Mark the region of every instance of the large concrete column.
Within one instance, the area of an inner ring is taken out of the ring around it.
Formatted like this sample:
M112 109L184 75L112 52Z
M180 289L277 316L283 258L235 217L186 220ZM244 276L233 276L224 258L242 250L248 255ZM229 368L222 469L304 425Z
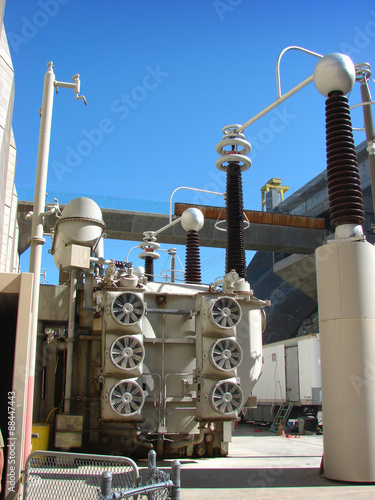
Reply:
M316 250L321 355L324 445L324 473L326 477L337 480L359 482L375 482L375 251L374 246L365 241L363 237L332 241Z

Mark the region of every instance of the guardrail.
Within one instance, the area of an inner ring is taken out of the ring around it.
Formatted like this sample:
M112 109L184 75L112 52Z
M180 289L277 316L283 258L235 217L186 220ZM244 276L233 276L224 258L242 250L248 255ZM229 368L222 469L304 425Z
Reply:
M129 498L136 500L150 499L155 500L180 500L180 464L177 460L173 461L170 475L156 467L156 453L151 449L149 456L147 482L143 486L138 467L134 461L126 457L70 453L46 451L35 451L28 456L25 466L24 500L50 500L51 498L89 500L93 499L102 500L117 500Z

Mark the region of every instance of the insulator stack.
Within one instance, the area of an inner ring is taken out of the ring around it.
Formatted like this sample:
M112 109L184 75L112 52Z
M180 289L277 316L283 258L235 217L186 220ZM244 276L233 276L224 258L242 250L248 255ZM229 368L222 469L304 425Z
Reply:
M201 265L200 260L199 239L199 235L197 231L192 230L188 231L186 239L186 251L185 274L185 283L201 283Z
M154 260L158 259L160 256L155 250L159 249L160 247L159 243L156 242L156 238L149 233L145 232L144 242L139 244L139 248L145 250L139 254L139 258L145 260L145 275L149 281L154 281Z
M227 173L226 195L227 193L226 210L227 227L226 238L226 273L234 270L238 273L240 277L244 278L246 269L244 244L243 225L243 203L242 176L240 167L237 162L230 162Z
M223 128L224 138L220 141L216 147L216 151L222 156L216 162L217 168L227 172L226 211L227 230L226 247L226 273L235 270L241 278L245 278L246 269L243 228L243 201L242 178L242 171L247 170L251 165L251 160L246 155L250 152L251 148L250 143L245 139L245 135L236 131L241 125L231 125Z
M154 280L154 259L150 256L146 256L145 259L145 274L148 280L149 281L153 282Z
M339 90L330 93L326 103L326 136L328 191L332 226L338 226L348 224L362 225L365 220L363 202L358 166L353 136L348 99Z

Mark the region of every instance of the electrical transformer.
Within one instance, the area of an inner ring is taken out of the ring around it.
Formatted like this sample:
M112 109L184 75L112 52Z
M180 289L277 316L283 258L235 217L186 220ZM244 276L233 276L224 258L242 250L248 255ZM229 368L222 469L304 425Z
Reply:
M105 260L101 254L91 249L101 223L96 210L94 220L84 213L92 210L92 201L81 199L72 203L80 208L79 217L72 215L69 206L64 220L64 211L56 227L54 257L60 269L77 277L78 286L72 295L71 285L42 285L39 316L40 338L39 349L43 365L40 381L38 419L46 418L53 408L56 415L63 414L68 424L64 431L54 430L55 448L74 448L77 441L77 432L81 432L82 452L143 456L153 447L160 456L223 456L227 454L233 426L243 408L252 405L252 389L260 373L265 301L255 298L249 284L233 270L211 284L157 281L129 263ZM142 255L146 260L157 245L151 238L149 243L141 243ZM87 232L87 244L80 245L76 227ZM58 306L69 303L73 296L75 301L74 317L67 313L72 308ZM69 421L76 441L69 441ZM73 343L73 355L69 358L68 343ZM69 406L64 405L66 394L70 395ZM74 428L76 420L80 422L80 431ZM89 233L92 223L94 238ZM65 229L61 237L58 227Z

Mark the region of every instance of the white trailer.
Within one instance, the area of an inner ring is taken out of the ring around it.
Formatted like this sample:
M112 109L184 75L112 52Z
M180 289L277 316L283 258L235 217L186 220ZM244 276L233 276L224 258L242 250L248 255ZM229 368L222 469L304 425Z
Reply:
M258 422L272 422L279 407L292 402L290 418L295 418L305 413L316 415L321 408L321 377L320 354L319 335L308 335L263 346L262 367L261 374L254 388L253 393L257 399L257 408L249 409L246 415L246 419Z

